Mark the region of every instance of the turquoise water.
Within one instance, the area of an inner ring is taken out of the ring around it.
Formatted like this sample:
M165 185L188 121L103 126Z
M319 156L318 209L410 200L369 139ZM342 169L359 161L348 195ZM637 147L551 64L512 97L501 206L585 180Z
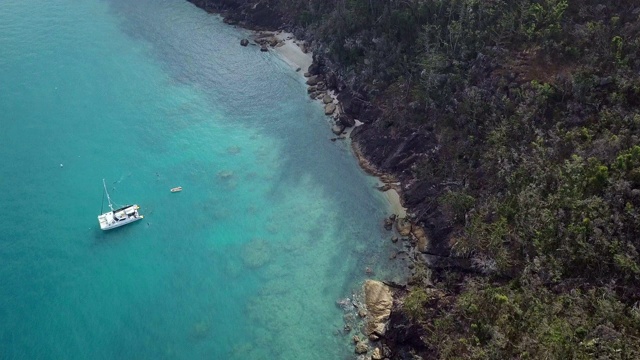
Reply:
M344 143L329 141L330 133L320 105L307 99L303 79L273 54L237 45L246 32L233 28L182 0L85 0L32 1L3 0L0 15L0 201L4 213L0 219L0 359L335 359L350 358L349 337L335 334L343 326L342 313L334 302L354 292L365 277L364 269L371 266L379 279L402 276L388 258L393 248L379 221L387 213L385 201L373 188L374 181L363 174ZM101 232L96 217L101 209L103 177L117 204L138 203L146 219L110 232ZM168 189L180 185L185 191L173 195Z

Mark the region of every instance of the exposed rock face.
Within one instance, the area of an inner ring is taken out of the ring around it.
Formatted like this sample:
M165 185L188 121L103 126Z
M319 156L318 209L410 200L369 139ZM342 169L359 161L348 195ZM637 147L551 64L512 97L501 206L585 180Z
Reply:
M353 92L347 89L346 89L338 94L337 99L342 105L345 113L357 118L360 112L363 107L363 103L362 98Z
M371 357L372 360L382 360L383 358L382 352L381 352L380 348L378 348L376 347L373 351Z
M424 327L411 321L403 311L401 303L396 303L393 308L388 324L388 328L382 341L386 351L384 355L389 358L398 359L415 359L411 354L419 354L426 349L427 345L424 340L428 336Z
M379 335L384 335L386 324L390 316L393 303L392 293L389 287L381 282L372 280L367 280L364 285L365 299L366 306L369 313L365 330L366 335L374 334Z
M412 228L411 222L409 221L405 218L398 218L396 224L396 228L399 234L404 237L408 236L411 234Z
M355 347L355 352L358 354L364 354L368 352L368 345L363 341L359 342L358 342Z
M412 228L412 233L416 239L417 241L417 247L418 251L423 252L427 252L428 250L428 246L429 244L427 236L425 232L421 227L417 226L416 226Z

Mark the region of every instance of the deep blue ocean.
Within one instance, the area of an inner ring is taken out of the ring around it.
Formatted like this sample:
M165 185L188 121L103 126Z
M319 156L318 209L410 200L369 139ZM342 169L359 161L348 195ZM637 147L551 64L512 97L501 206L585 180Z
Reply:
M0 354L0 359L339 359L354 357L349 336L337 334L343 325L342 312L334 303L358 290L370 266L378 279L402 276L388 257L394 246L380 225L389 208L374 186L375 180L362 173L345 142L331 142L329 126L319 103L308 100L303 78L275 55L238 44L249 32L223 24L218 16L208 14L183 0L3 0L0 6ZM99 229L97 218L102 206L102 178L116 204L139 203L144 220L106 233ZM183 186L182 193L170 193L173 186Z

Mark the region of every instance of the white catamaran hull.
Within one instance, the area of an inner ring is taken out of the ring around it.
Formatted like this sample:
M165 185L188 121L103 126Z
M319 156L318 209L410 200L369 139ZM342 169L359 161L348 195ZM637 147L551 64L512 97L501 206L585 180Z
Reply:
M138 213L139 205L130 205L119 209L102 214L98 216L99 223L102 230L108 230L122 226L139 220L144 218L144 216Z

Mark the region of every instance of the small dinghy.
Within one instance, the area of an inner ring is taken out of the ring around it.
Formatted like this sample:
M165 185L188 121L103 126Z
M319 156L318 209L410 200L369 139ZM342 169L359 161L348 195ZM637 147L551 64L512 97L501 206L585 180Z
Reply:
M182 191L182 187L180 186L172 188L171 189L170 191L173 192L178 192Z

